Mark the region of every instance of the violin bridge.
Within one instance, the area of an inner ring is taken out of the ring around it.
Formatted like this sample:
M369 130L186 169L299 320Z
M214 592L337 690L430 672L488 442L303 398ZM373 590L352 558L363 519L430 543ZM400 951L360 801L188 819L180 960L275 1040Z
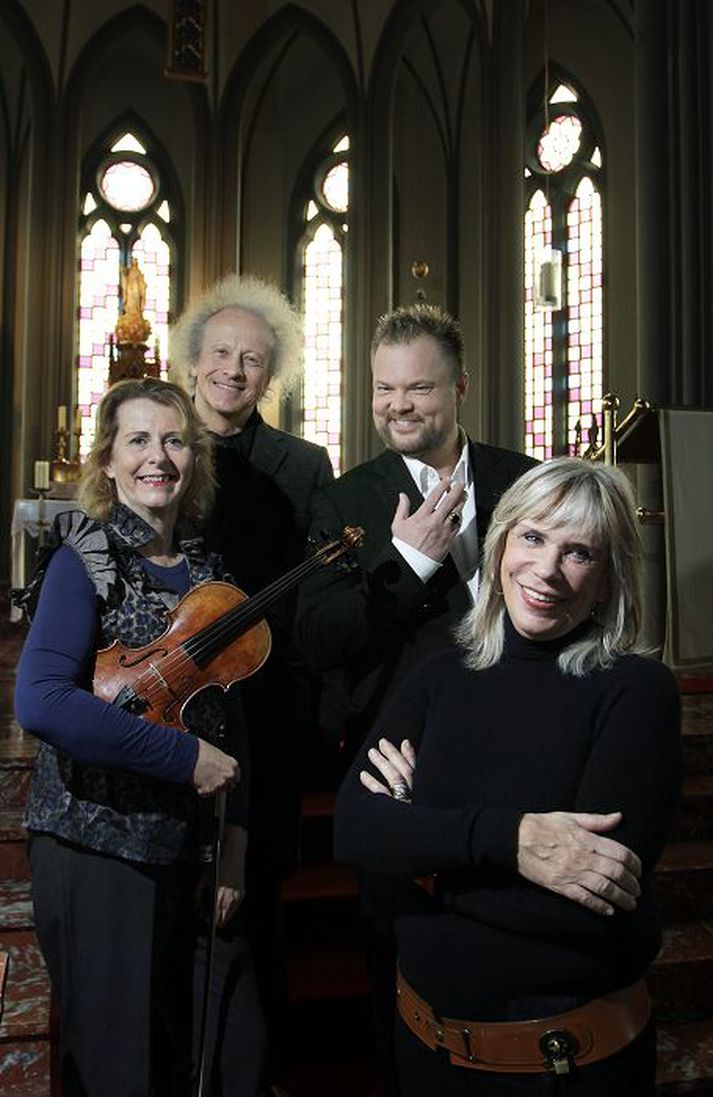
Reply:
M144 699L136 695L130 686L124 686L114 699L113 704L136 715L145 712L148 707L148 702Z

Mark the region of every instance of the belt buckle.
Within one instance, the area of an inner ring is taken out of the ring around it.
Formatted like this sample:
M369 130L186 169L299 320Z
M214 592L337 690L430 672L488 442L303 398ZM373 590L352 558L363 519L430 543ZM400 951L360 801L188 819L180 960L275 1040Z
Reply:
M463 1039L464 1044L465 1056L469 1063L475 1063L478 1057L473 1050L471 1039L473 1035L470 1029L466 1028L460 1029L460 1034Z
M563 1029L553 1029L544 1033L539 1042L539 1047L546 1061L547 1069L558 1075L569 1075L574 1067L574 1057L578 1049L578 1041L573 1034Z

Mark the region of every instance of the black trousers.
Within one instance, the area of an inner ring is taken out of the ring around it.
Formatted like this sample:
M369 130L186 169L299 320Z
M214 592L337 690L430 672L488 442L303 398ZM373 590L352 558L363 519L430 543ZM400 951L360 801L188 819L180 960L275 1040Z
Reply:
M615 1055L575 1071L571 1077L561 1078L549 1073L541 1075L503 1074L478 1071L452 1065L447 1054L441 1050L431 1050L410 1031L401 1018L396 1017L395 1042L401 1097L655 1097L656 1038L654 1027L651 1023L633 1043Z
M183 865L145 866L98 854L43 834L33 836L30 844L36 929L60 1011L60 1051L63 1097L187 1097L191 1091L205 963L205 943L197 932L193 899L198 870ZM213 1097L251 1097L260 1093L265 1045L265 1034L247 945L238 917L216 941L208 1023L210 1082L205 1091ZM249 1046L248 1060L239 1052Z

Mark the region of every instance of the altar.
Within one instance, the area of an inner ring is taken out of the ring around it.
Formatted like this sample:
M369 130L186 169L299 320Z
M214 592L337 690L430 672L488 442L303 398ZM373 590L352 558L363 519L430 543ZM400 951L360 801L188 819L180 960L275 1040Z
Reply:
M40 535L45 535L49 532L56 516L65 511L78 509L78 504L71 499L43 498L22 498L15 501L11 526L11 585L14 590L24 587L27 581L26 566L27 537L39 541ZM19 621L22 612L11 604L10 615L11 621Z

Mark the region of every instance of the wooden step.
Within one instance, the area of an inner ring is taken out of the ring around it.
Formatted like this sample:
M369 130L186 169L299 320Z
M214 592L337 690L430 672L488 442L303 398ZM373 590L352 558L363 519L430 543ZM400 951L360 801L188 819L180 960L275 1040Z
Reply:
M335 797L335 793L331 791L318 791L305 793L302 799L302 819L322 819L326 818L331 819L333 813Z
M356 899L358 892L358 874L354 868L330 862L305 864L292 876L284 882L282 889L283 900L288 903L311 902L317 900Z
M305 1002L328 1001L347 998L365 998L368 990L366 968L363 953L358 947L349 948L314 945L289 949L287 962L288 976L288 994L291 1002Z

